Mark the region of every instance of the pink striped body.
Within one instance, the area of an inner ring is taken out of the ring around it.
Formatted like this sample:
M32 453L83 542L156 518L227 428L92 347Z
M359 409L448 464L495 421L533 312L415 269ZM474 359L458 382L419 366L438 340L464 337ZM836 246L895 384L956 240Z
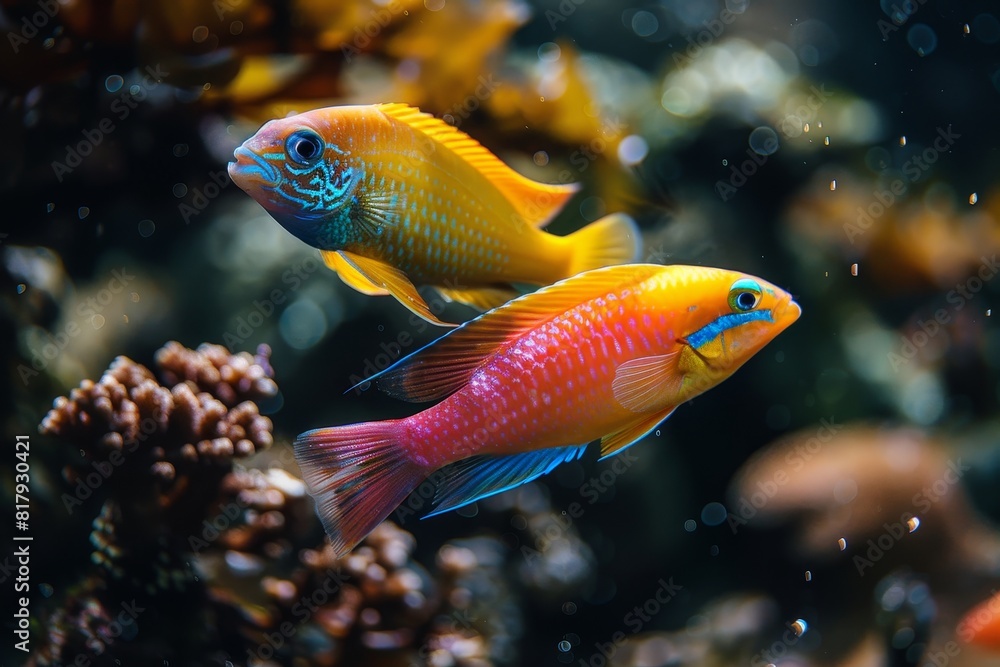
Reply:
M403 442L407 443L415 460L434 468L477 454L509 454L572 444L583 444L595 440L637 416L614 400L612 385L618 365L632 359L670 353L676 346L673 326L677 326L677 313L655 307L643 292L649 285L626 286L571 309L501 348L475 373L465 387L437 405L402 421Z

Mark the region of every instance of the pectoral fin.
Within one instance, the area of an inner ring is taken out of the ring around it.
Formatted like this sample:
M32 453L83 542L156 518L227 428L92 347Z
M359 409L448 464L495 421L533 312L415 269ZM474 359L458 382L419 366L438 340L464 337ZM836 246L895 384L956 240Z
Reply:
M621 406L634 412L642 413L658 409L678 393L684 377L678 370L678 362L680 358L680 350L669 354L644 357L630 360L617 367L612 386L614 397Z
M619 453L640 440L670 416L674 410L674 406L670 406L669 409L643 416L622 429L604 436L601 441L601 460Z
M363 285L365 289L356 288L365 293L370 293L373 288L389 293L410 310L424 319L436 325L452 327L457 325L440 321L430 310L427 304L417 291L413 284L402 271L383 262L345 251L337 251L341 258L353 271L348 273L353 281L344 280L353 287L356 283ZM362 277L367 283L361 282Z
M560 464L581 458L588 445L578 445L536 451L508 456L474 456L445 467L441 471L445 476L434 497L435 510L422 518L427 518L466 505L524 484L550 472Z

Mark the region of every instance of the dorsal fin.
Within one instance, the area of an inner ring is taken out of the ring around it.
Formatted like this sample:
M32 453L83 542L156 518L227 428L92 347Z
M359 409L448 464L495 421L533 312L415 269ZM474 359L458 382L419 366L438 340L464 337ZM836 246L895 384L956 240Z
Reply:
M415 402L438 400L449 395L466 384L473 373L501 346L575 306L618 289L625 285L638 283L663 270L659 265L640 264L607 267L580 274L511 301L464 324L365 381L377 379L379 388L394 397Z
M404 123L434 140L450 150L482 174L501 191L527 223L539 227L544 226L579 188L577 183L559 185L539 183L519 174L470 136L440 119L405 104L392 103L376 105L377 109L388 116Z

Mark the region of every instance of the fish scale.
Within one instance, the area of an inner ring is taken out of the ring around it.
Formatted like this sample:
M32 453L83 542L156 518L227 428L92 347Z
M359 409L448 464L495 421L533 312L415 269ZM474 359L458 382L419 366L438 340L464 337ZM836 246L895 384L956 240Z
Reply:
M469 390L452 396L436 406L410 418L418 427L411 444L429 465L439 467L469 452L507 454L575 442L589 442L607 432L607 425L628 415L628 411L616 406L610 388L616 366L629 358L664 353L674 341L672 336L659 336L660 348L652 348L647 342L654 339L651 319L628 331L620 325L621 313L634 302L619 292L610 303L600 298L557 318L522 338L476 373L470 381ZM448 424L447 433L426 428L427 420ZM495 429L488 429L488 438L483 439L482 424L500 422ZM546 376L565 378L565 386L544 381ZM498 405L491 397L500 395L506 397L507 405ZM535 426L528 437L523 428L527 423ZM470 413L476 416L467 428L464 423ZM462 415L461 423L453 421L456 415ZM428 442L425 433L436 432Z

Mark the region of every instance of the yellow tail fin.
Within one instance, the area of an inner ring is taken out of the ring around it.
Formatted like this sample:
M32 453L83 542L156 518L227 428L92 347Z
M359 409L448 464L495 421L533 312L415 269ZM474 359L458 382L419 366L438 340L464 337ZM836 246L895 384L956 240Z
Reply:
M569 266L568 277L581 272L606 266L637 262L642 252L642 241L640 233L633 219L624 213L612 213L577 231L565 238L574 250Z

